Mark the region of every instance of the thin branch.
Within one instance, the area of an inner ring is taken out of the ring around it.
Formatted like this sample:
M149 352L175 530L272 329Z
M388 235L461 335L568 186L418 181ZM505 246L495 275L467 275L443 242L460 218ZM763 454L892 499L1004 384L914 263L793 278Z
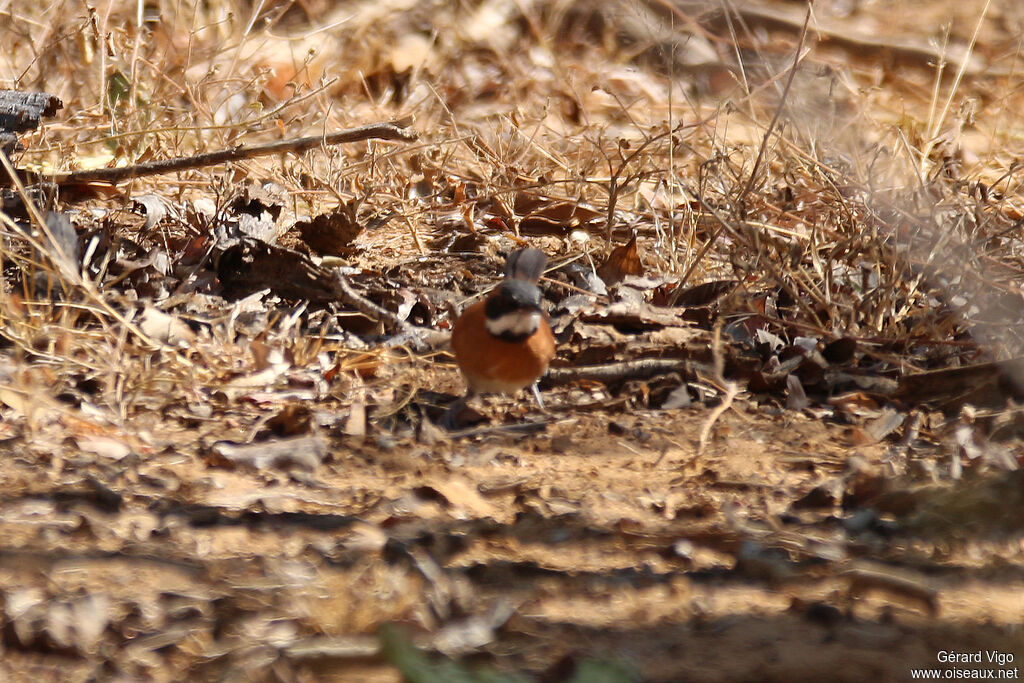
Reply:
M402 319L391 311L382 307L365 297L354 288L345 274L337 267L331 270L335 293L340 301L370 319L383 325L393 335L384 342L387 347L410 346L419 351L435 350L444 347L449 343L450 333L416 325Z
M737 205L741 205L752 189L756 181L758 172L763 161L769 138L773 133L784 108L798 68L800 63L802 53L805 42L813 5L809 3L796 50L794 56L794 60L785 86L781 95L780 101L771 121L765 131L764 136L747 183L740 196Z
M693 361L683 359L661 358L643 358L614 363L550 369L545 377L547 382L556 385L566 384L582 380L609 382L621 381L629 379L642 379L677 371L691 371L694 366Z
M926 163L932 149L936 144L939 130L948 115L955 95L965 75L983 23L987 15L992 0L987 0L978 18L966 52L966 56L962 59L944 105L941 113L937 119L929 118L930 126L928 130L928 136L921 157L922 169ZM945 62L944 54L939 62L940 68Z
M606 239L609 252L612 248L612 236L615 212L618 196L621 187L642 175L641 171L627 177L626 183L620 183L620 177L622 173L628 166L633 161L649 146L655 142L669 136L673 135L685 126L681 123L675 128L671 128L658 134L648 138L627 156L624 157L618 169L611 173L609 181L609 197L606 215Z
M347 278L340 269L336 268L331 271L336 291L340 300L372 320L383 323L387 328L406 332L416 327L412 324L402 319L392 312L371 301L356 291Z
M297 153L323 146L354 142L371 139L411 141L418 139L416 133L393 123L373 123L325 135L305 137L246 147L240 147L199 154L192 156L153 161L124 167L83 170L35 176L36 180L54 182L58 184L80 184L96 182L114 184L137 177L162 174L216 165L287 152Z
M724 390L724 395L720 404L713 409L703 425L700 433L697 451L698 455L702 453L709 442L712 429L717 421L732 405L735 398L739 392L738 384L734 381L724 379L724 356L722 352L721 323L715 326L712 343L712 351L714 362L714 376L710 379Z

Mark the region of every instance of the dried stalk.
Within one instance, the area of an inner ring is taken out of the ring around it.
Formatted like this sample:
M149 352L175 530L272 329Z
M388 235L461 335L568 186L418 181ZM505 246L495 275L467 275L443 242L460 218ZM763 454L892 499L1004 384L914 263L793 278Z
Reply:
M221 150L189 156L148 162L122 167L72 171L48 175L37 175L34 180L62 184L109 183L114 184L138 177L163 174L245 160L280 153L298 153L322 146L340 144L372 139L411 141L418 139L416 133L393 123L373 123L324 135L299 138L252 146Z

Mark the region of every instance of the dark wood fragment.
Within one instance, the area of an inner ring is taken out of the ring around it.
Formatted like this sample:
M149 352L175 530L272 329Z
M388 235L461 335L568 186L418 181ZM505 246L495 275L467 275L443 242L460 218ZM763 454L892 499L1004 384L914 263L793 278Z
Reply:
M13 153L19 152L25 150L24 146L20 144L16 135L6 131L0 131L0 153L10 156Z
M63 107L62 101L56 96L40 92L25 92L14 90L0 90L0 132L21 132L37 128L42 117L50 117Z

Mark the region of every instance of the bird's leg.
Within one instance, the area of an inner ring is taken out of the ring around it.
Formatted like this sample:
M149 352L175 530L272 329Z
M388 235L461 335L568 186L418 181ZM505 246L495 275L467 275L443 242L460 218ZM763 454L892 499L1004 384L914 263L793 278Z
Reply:
M539 381L535 381L531 386L532 393L538 405L542 411L546 411L544 402L541 395L538 384Z

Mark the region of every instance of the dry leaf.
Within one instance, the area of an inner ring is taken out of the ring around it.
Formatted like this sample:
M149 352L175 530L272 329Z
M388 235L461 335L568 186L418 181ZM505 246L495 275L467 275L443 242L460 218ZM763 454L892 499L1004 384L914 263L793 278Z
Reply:
M75 436L75 440L80 450L98 455L102 457L114 460L119 460L127 456L132 452L132 448L127 444L122 441L113 438L101 436L80 436Z
M878 417L867 423L864 427L865 433L875 442L881 441L901 426L906 418L906 415L898 412L891 407L886 407Z
M738 284L738 280L716 280L687 288L674 295L674 305L696 307L710 305L735 288Z
M188 325L177 317L170 315L151 306L147 306L140 317L137 325L141 331L152 339L174 346L189 344L195 340L195 334Z
M603 213L580 202L561 200L553 200L520 191L515 197L513 209L516 215L522 216L518 223L520 233L532 235L545 235L552 234L563 235L582 225L601 217Z
M266 427L276 435L282 437L288 437L311 432L313 414L307 404L293 403L285 406L275 415L266 422Z
M789 374L786 379L787 391L786 408L792 410L802 410L808 407L809 403L800 380L795 374Z
M637 236L634 234L627 244L615 248L601 266L597 269L597 273L609 287L621 281L628 275L643 276L643 270L640 260L637 245Z
M442 496L452 509L452 513L459 518L470 518L493 517L498 516L498 510L479 493L475 487L464 481L457 479L450 479L446 480L434 480L428 486Z
M224 286L226 295L232 298L240 298L266 288L285 299L307 299L313 302L337 301L337 293L332 285L330 275L309 257L296 251L250 239L246 239L225 250L217 261L217 274Z
M310 221L299 221L294 226L299 232L302 239L312 251L321 256L340 256L350 253L350 245L363 229L358 221L356 214L360 201L352 200L326 213L318 215Z

